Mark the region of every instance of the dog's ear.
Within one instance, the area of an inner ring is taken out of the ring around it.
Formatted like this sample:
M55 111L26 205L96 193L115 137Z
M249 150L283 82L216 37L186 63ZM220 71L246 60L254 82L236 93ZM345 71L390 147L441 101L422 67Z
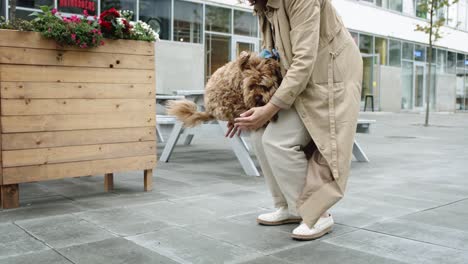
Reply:
M251 54L245 51L242 51L239 56L238 60L239 66L241 70L244 70L246 66L248 61L249 61Z

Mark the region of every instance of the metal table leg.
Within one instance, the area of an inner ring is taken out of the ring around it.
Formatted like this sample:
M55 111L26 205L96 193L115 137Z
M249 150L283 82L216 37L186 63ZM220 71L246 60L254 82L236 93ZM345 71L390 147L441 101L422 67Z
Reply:
M179 121L176 121L176 122L167 141L163 151L160 158L160 161L164 162L168 162L173 151L177 143L179 138L183 131L183 123Z
M356 140L354 140L353 148L352 153L353 151L353 154L357 160L357 161L362 162L369 162L369 160L365 153L364 152L362 148L361 148Z
M236 135L236 136L231 139L229 139L229 141L235 154L241 165L245 173L249 176L260 176L260 174L255 165L246 146L243 141L240 137ZM221 121L218 122L223 132L223 134L227 133L227 122Z

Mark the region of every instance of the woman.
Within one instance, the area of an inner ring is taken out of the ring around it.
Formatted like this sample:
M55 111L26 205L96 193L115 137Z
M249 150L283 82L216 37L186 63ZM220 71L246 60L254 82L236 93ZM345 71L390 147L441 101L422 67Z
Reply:
M262 33L263 47L271 54L278 53L284 79L274 96L267 105L251 109L237 118L234 125L229 125L227 136L232 136L243 130L250 130L257 156L274 201L277 211L261 215L257 219L258 223L268 225L302 222L293 232L292 238L303 240L316 239L330 232L334 222L327 210L343 197L349 173L360 102L362 75L362 61L359 50L329 0L249 0L258 16ZM279 116L278 121L269 123L266 128L261 128L277 112ZM308 160L304 154L304 146L309 146L312 157Z

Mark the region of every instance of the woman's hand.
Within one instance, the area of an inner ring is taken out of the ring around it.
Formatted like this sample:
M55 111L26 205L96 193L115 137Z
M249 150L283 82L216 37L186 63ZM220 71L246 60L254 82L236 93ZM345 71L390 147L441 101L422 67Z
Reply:
M231 122L228 122L227 126L228 128L228 130L226 134L225 133L225 137L233 138L236 134L237 134L239 137L242 131Z
M280 108L271 103L269 103L264 106L252 108L246 112L242 113L240 118L236 118L234 126L238 129L242 131L249 130L255 130L265 125L280 109Z

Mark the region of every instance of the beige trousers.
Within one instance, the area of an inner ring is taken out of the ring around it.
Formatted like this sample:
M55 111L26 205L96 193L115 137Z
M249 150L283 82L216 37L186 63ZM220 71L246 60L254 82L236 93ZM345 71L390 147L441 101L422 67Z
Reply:
M314 152L309 163L302 149L312 140L294 107L289 108L280 110L277 122L270 122L266 128L262 128L251 133L251 137L254 148L264 176L272 195L275 208L287 207L292 215L298 216L297 203L303 190L306 181L316 181L319 186L322 182L323 175L330 175L330 170L328 166L324 161L319 151ZM308 166L314 166L314 175L307 175Z

